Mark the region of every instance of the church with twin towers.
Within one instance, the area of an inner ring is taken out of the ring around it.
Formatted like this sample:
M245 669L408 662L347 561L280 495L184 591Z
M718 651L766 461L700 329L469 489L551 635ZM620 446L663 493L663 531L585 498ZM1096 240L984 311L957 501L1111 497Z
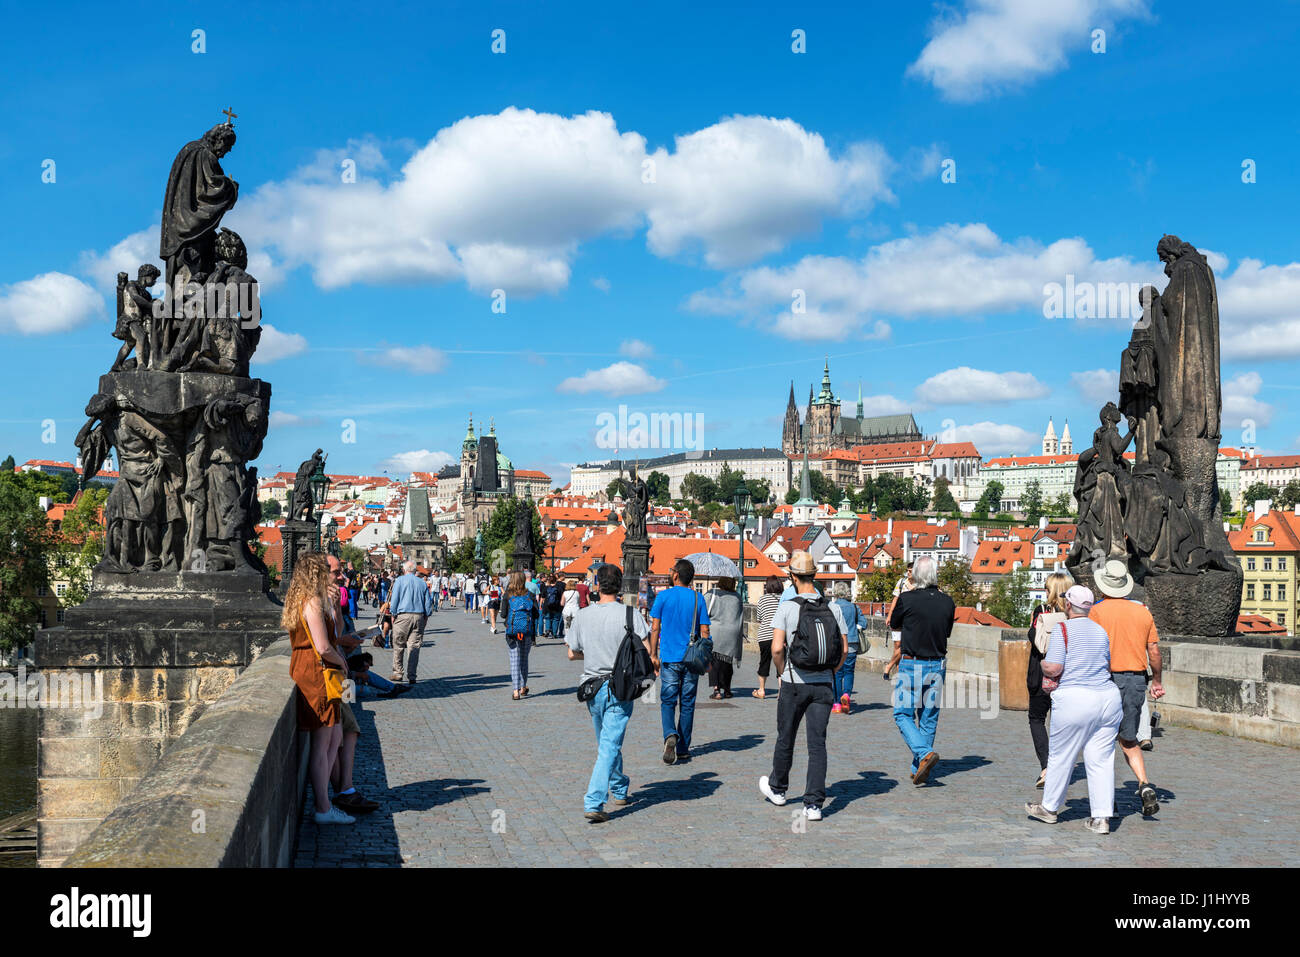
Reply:
M796 456L806 452L813 457L832 451L866 445L922 441L923 437L911 413L865 417L860 385L855 417L845 417L842 413L842 399L832 391L827 357L819 393L810 385L808 402L801 420L800 411L796 404L792 381L782 431L782 449L787 455Z

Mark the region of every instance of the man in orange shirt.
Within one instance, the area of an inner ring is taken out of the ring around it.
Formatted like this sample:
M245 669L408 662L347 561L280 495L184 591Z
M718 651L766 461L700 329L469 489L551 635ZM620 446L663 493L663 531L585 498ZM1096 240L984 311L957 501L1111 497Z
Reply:
M1148 609L1140 602L1127 598L1135 585L1124 561L1112 560L1095 577L1097 588L1107 598L1093 605L1088 616L1105 630L1110 640L1112 678L1120 690L1123 709L1123 716L1118 733L1119 744L1130 767L1138 778L1138 791L1144 817L1152 815L1159 809L1156 791L1147 778L1143 753L1138 740L1139 720L1148 689L1148 660L1151 672L1150 693L1154 700L1165 695L1161 682L1162 664L1155 623Z

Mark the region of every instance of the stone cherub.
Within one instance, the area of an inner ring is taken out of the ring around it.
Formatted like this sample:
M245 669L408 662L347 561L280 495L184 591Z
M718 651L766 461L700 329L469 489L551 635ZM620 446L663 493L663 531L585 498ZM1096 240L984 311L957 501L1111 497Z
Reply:
M117 275L117 324L112 336L124 342L109 371L151 368L153 361L153 352L156 342L155 328L156 321L153 315L153 299L149 289L157 282L161 271L151 263L139 267L136 280L128 280L126 271ZM132 360L128 358L134 349L135 356Z

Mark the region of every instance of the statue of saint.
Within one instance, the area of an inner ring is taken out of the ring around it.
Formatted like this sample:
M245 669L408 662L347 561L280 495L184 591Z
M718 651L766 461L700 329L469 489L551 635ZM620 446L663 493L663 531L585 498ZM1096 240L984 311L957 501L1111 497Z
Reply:
M1074 495L1079 505L1076 539L1071 558L1080 555L1089 560L1096 558L1098 551L1106 559L1127 559L1127 550L1123 506L1129 483L1128 467L1122 456L1134 436L1137 423L1130 418L1130 432L1122 438L1117 428L1122 415L1114 403L1107 403L1100 412L1101 427L1095 431L1093 447L1080 454L1077 467Z
M322 450L318 448L309 459L300 464L295 477L288 517L289 520L298 520L311 521L314 516L314 503L309 479L319 466L323 468L326 457L322 454Z
M1135 326L1128 346L1121 355L1119 384L1121 412L1137 421L1134 451L1135 465L1140 466L1153 461L1156 443L1161 436L1158 404L1158 370L1156 348L1151 329L1161 308L1160 298L1154 287L1144 286L1138 295L1143 307L1144 321Z
M214 243L222 217L236 204L239 184L225 174L219 162L234 146L237 135L228 119L208 130L200 139L187 143L177 154L170 172L164 198L161 223L160 254L166 264L166 279L169 289L174 288L178 276L184 281L202 281L216 264Z
M1204 256L1176 236L1166 235L1158 243L1157 252L1171 281L1159 298L1161 308L1153 313L1152 332L1159 364L1158 391L1161 437L1205 438L1217 446L1220 440L1220 418L1221 406L1219 321L1216 286L1212 272Z
M639 477L636 467L633 465L629 479L623 478L621 468L619 477L615 480L624 499L624 518L626 525L625 539L633 541L642 541L648 538L646 530L646 517L649 507L649 498L648 485Z

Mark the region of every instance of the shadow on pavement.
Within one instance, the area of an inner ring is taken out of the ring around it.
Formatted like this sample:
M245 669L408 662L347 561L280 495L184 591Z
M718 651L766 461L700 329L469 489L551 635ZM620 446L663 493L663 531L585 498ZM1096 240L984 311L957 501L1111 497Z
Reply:
M697 756L719 751L736 752L748 750L758 746L765 740L765 736L758 734L745 734L740 736L706 743L695 747L692 753Z
M941 758L930 773L927 785L931 785L948 776L972 770L993 764L990 760L980 755L969 755L959 758Z
M386 794L377 796L375 800L382 800L382 807L374 814L391 816L395 812L406 810L425 811L470 796L489 792L491 788L476 786L483 784L483 779L469 779L443 778L403 785L389 790Z
M423 682L416 684L415 692L421 692L420 697L447 697L453 695L494 688L509 684L511 680L509 674L487 675L479 673L474 674L438 676L431 682Z
M709 797L722 785L715 772L699 772L686 779L655 781L635 790L635 801L624 813L631 813L654 805L676 801L687 801Z
M884 794L898 786L898 782L879 771L860 771L857 779L850 779L837 782L829 786L826 794L833 799L824 809L824 816L830 817L842 810L856 799Z

